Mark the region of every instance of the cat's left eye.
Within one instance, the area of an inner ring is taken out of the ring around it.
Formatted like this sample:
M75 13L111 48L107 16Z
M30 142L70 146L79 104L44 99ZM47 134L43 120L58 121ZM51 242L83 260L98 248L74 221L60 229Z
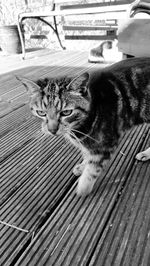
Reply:
M73 110L63 110L65 111L61 111L61 116L67 116L71 115L72 111Z
M46 116L46 112L44 111L36 110L36 111L38 115L43 117Z

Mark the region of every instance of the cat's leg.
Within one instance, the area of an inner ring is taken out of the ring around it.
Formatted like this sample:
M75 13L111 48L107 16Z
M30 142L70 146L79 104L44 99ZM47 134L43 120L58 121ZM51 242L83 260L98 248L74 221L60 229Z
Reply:
M77 195L81 196L85 196L91 193L93 189L95 183L98 177L100 176L102 168L99 165L98 167L98 163L92 163L88 162L85 166L82 174L79 179L77 189Z
M146 149L146 150L141 152L136 155L136 159L140 161L146 161L150 159L150 148Z
M75 165L73 169L73 172L75 176L79 176L82 175L83 171L85 167L85 163L83 161L82 163Z
M84 169L86 164L86 162L87 161L83 160L82 163L75 165L73 169L73 172L75 176L78 176L82 175Z

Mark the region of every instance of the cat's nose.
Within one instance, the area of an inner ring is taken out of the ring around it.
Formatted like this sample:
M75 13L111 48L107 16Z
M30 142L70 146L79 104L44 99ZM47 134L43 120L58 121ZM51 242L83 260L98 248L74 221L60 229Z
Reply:
M48 130L49 131L53 134L56 134L58 130L58 122L54 120L55 121L51 120L53 121L49 122L47 126Z
M54 136L56 134L58 129L54 128L48 131L50 131Z

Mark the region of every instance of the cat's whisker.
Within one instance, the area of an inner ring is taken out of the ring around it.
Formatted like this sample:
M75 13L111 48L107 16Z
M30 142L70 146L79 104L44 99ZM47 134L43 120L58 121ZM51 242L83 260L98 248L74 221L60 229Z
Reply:
M73 132L69 132L70 135L74 137L72 138L75 138L78 143L82 143L80 141Z
M71 130L78 133L79 133L88 138L94 141L99 144L99 142L90 136L80 131L73 129Z
M74 139L75 137L75 139L81 148L82 150L82 143L80 139L78 139L76 135L71 131L69 131L69 133Z
M69 143L70 145L70 142L67 137L65 133L64 136L64 140L67 145Z

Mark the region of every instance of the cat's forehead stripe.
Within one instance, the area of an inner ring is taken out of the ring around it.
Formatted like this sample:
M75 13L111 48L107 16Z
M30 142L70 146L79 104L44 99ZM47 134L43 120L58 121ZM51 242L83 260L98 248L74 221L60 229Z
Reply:
M60 93L60 89L57 83L49 83L47 89L46 91L45 89L45 94L42 99L44 104L43 105L43 106L48 107L48 106L53 107L54 107L58 110L61 110L61 104Z
M39 99L35 102L34 101L35 108L42 109L42 101L43 100Z
M49 90L50 94L55 96L56 97L59 93L60 89L58 85L56 84L58 83L53 83L55 84L50 84L49 86Z
M54 99L54 105L57 109L58 110L62 109L61 108L61 101L58 96Z
M45 95L44 94L43 101L46 107L48 104L48 97Z
M60 88L59 87L56 82L55 84L55 92L58 93L59 93Z
M62 109L65 109L66 105L67 105L66 102L63 102L62 105Z
M46 101L42 101L42 109L45 109L47 106L48 105L44 102Z

